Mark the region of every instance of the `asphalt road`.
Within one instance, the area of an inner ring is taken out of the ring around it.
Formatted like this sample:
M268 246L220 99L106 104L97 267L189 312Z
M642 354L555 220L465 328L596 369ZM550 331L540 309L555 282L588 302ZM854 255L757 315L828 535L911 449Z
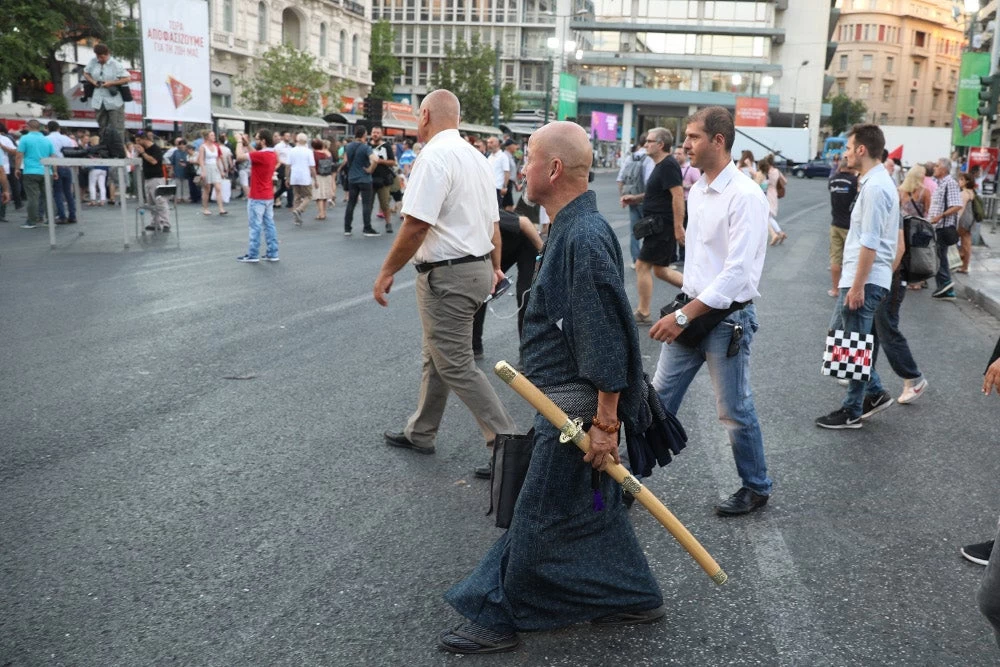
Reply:
M419 330L411 269L399 273L387 310L373 304L370 285L392 239L341 236L342 203L326 221L293 228L289 213L278 212L281 264L241 265L233 260L246 249L245 212L234 202L229 218L204 218L190 205L181 212L181 247L161 237L121 250L121 223L110 210L91 219L85 237L60 227L57 250L49 251L46 231L0 225L0 371L0 665L450 665L465 660L438 652L435 633L460 620L441 598L446 588L469 572L499 533L487 516L487 484L470 476L486 455L474 421L458 400L448 407L434 457L386 448L381 431L400 428L415 404L419 378ZM982 569L959 558L958 546L992 537L997 515L997 398L979 394L983 366L996 337L998 322L966 302L933 303L925 291L907 296L902 324L931 388L912 406L894 406L852 433L817 430L812 419L837 407L844 389L818 373L822 344L833 300L826 296L828 207L824 181L792 181L780 215L790 240L767 252L752 378L775 490L767 509L745 518L718 519L711 508L739 484L706 374L696 378L679 415L692 437L688 448L648 484L729 572L731 582L718 589L644 509L632 510L637 532L664 592L669 615L659 625L621 629L574 628L524 636L518 653L471 659L485 665L997 665L1000 653L973 600ZM485 367L518 356L513 301L503 297L487 320ZM626 217L615 201L613 175L600 175L595 185L603 211L626 240ZM531 423L527 404L493 378L520 427ZM660 346L646 339L647 369L653 370ZM884 376L894 396L902 386L883 361ZM673 293L660 283L654 301L666 302Z

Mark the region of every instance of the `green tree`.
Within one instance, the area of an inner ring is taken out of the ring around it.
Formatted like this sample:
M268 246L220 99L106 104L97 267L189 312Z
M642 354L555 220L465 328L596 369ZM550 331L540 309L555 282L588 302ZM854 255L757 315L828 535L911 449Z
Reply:
M868 111L866 104L860 100L854 100L843 94L838 94L828 100L831 106L830 124L834 135L839 135L855 124L864 121Z
M138 59L141 47L135 18L137 0L48 0L42 3L35 0L5 0L0 17L0 90L14 85L25 74L44 80L52 80L56 87L56 94L61 94L61 63L56 60L56 54L63 45L86 39L100 41L107 44L116 58L127 61Z
M329 75L316 68L314 57L287 44L271 47L261 58L254 77L245 84L241 91L241 102L256 110L314 117L320 110L320 93L328 85Z
M402 70L399 60L392 52L395 37L393 29L387 20L383 19L372 25L371 42L369 60L373 83L371 94L378 99L391 100L393 95L394 79Z
M446 47L445 57L437 73L431 77L431 89L445 88L454 93L461 102L463 119L471 123L488 124L492 123L492 103L494 87L494 79L493 72L496 54L493 48L480 42L478 35L473 35L472 41L467 44L461 41L455 48ZM501 90L501 115L505 117L512 115L519 102L514 86L508 83Z

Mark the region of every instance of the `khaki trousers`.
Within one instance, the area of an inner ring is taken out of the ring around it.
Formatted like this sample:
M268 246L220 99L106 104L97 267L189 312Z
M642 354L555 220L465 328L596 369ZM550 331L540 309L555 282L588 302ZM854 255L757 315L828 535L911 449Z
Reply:
M161 185L165 184L165 179L161 178L145 179L144 191L147 204L152 207L152 224L158 226L169 225L169 217L167 201L164 197L156 195L156 188Z
M479 425L487 444L492 444L496 433L513 433L515 428L513 421L485 375L475 364L472 348L472 327L475 313L492 289L492 263L486 260L436 268L426 273L418 274L416 285L417 301L423 329L422 353L423 369L418 405L404 429L404 435L417 446L433 446L449 394L452 390L468 408Z
M293 210L301 214L308 206L312 199L312 185L293 185L292 187L294 194L294 201L295 205Z

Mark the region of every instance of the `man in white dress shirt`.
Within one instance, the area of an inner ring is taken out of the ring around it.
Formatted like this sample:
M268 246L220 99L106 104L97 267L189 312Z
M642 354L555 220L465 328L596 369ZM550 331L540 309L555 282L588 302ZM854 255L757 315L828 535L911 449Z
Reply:
M386 444L427 454L435 452L434 443L449 393L454 391L476 418L488 447L492 445L497 433L513 433L514 423L483 372L475 364L471 343L474 314L503 277L498 226L499 212L490 165L459 133L460 103L453 93L440 88L425 97L420 107L417 138L425 145L414 163L403 200L404 221L375 282L373 292L375 300L384 307L396 273L412 259L417 272L416 295L423 331L423 373L417 409L410 417L403 431L384 433ZM488 478L489 467L476 468L479 477L483 468Z
M767 473L762 436L749 382L751 343L758 326L752 299L759 297L757 289L763 267L768 237L769 206L760 188L734 166L730 153L736 135L732 115L722 107L708 107L693 115L686 128L685 151L702 175L691 189L688 200L688 239L682 289L687 303L651 326L650 336L663 343L653 383L665 407L676 414L687 389L702 365L707 363L717 398L718 416L727 429L742 487L714 509L722 516L746 514L766 505L773 485ZM693 347L675 340L687 327L704 328L704 323L725 314L724 318Z
M503 200L508 191L508 182L511 177L509 160L501 149L499 139L495 137L490 137L487 141L488 158L492 171L498 204L498 208L502 208Z

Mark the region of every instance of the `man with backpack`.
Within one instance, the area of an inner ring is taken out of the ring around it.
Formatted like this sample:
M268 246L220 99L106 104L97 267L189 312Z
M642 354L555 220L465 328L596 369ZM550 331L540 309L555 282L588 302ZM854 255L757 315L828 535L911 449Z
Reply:
M367 141L367 129L362 125L358 125L355 130L355 140L345 148L345 163L343 169L347 172L349 193L344 224L344 236L351 236L354 212L360 195L362 202L363 235L367 237L376 237L382 235L371 226L372 203L374 198L372 175L378 164L373 158L373 152Z
M641 194L645 192L646 183L655 166L653 160L647 156L645 148L646 134L639 135L638 143L634 146L630 155L624 158L617 178L618 188L620 196ZM630 219L630 232L634 232L635 225L642 217L642 203L628 204ZM631 233L630 238L630 245L631 267L633 271L640 252L640 241Z

